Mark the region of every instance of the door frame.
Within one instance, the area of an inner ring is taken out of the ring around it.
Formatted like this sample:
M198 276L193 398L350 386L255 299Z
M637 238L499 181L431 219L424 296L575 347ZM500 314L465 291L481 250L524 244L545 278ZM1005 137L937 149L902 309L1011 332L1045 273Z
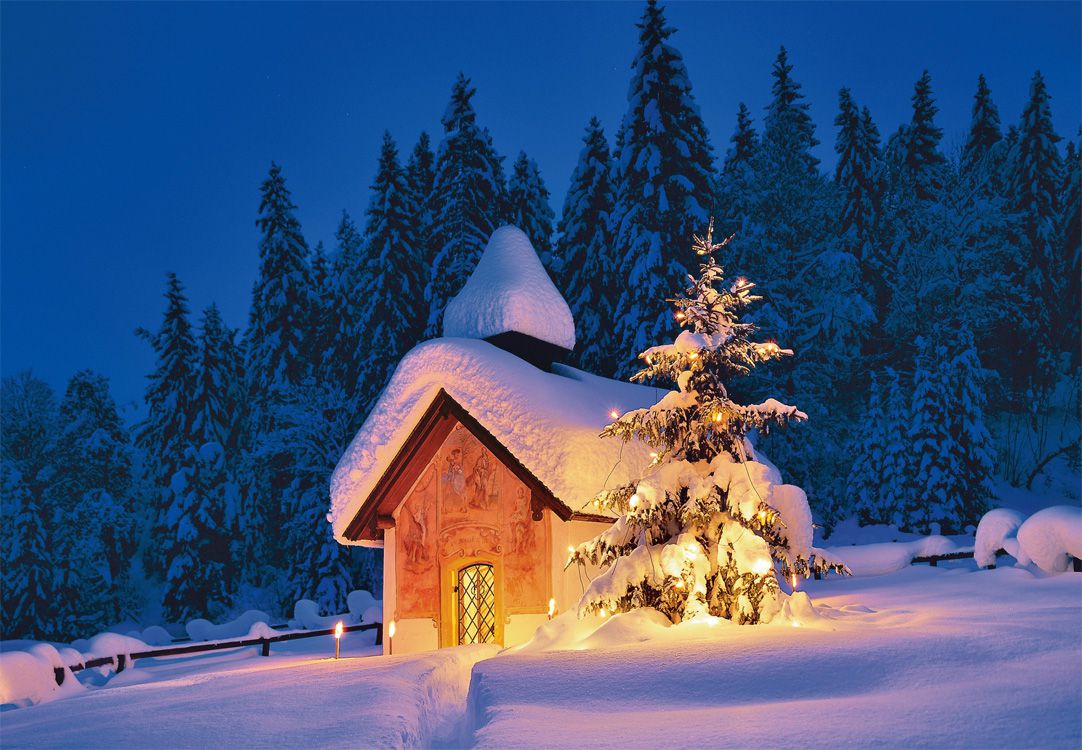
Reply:
M493 571L495 604L494 609L495 624L494 631L495 643L502 647L504 640L503 573L500 558L493 556L467 556L448 561L442 566L441 577L441 601L440 647L458 646L458 627L459 623L458 600L456 589L459 573L464 568L477 564L491 565Z

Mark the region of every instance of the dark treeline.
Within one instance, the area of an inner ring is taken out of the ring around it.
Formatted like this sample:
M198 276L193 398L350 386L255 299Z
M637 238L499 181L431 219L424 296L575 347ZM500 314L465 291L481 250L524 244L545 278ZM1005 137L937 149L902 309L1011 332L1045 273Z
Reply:
M330 248L306 240L281 168L274 164L261 186L258 216L260 268L244 333L229 326L212 304L194 320L179 279L168 275L163 318L155 331L140 331L157 356L145 390L147 418L131 429L123 424L103 376L80 371L61 398L27 372L3 382L4 636L72 638L161 607L164 622L223 617L251 605L286 610L299 597L315 598L326 611L343 611L349 589L379 589L378 553L335 544L326 517L329 474L403 354L419 340L440 335L442 311L473 269L492 229L513 222L527 232L576 316L579 367L624 378L636 369L635 353L675 335L668 299L680 290L696 263L690 239L712 216L733 239L721 259L729 276L747 276L764 294L755 321L794 357L749 379L747 397L774 395L809 413L808 424L760 438L766 454L807 491L820 522L828 526L848 517L921 531L962 531L987 508L993 475L1023 485L1047 457L1061 450L1077 466L1077 430L1062 445L1053 418L1077 425L1080 309L1079 150L1052 131L1049 92L1035 72L1024 112L1005 131L985 78L976 81L971 127L959 152L944 150L931 77L926 73L914 84L912 119L883 139L872 114L843 87L838 94L833 175L825 175L812 151L819 141L785 49L773 68L773 98L760 122L741 104L725 154L716 153L661 7L650 1L642 18L627 111L610 144L598 119L590 119L557 225L538 166L521 152L508 171L470 103L475 92L465 75L455 80L437 148L423 132L407 156L385 134L362 223L344 211Z

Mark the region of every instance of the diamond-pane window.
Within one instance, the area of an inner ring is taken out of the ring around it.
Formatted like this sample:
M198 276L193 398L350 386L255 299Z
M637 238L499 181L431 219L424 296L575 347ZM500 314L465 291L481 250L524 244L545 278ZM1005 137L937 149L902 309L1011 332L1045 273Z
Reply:
M458 574L458 644L490 643L495 641L495 603L494 574L492 565L478 563L462 568Z

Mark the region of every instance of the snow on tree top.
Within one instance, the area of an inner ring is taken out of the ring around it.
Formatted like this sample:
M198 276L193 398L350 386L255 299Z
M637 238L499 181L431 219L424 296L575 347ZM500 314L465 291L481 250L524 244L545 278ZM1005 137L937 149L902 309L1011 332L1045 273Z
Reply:
M569 350L575 347L575 324L568 305L550 279L528 237L519 228L508 225L499 228L493 232L474 271L459 293L447 303L443 323L444 336L482 339L508 332L518 332Z
M403 358L368 418L343 455L331 479L331 507L329 515L338 542L353 544L342 535L441 388L467 411L562 501L573 510L596 511L587 505L599 491L619 486L640 475L652 460L648 445L599 437L610 420L610 412L650 407L665 391L603 378L561 365L554 365L554 372L546 372L484 340L442 338L420 343Z

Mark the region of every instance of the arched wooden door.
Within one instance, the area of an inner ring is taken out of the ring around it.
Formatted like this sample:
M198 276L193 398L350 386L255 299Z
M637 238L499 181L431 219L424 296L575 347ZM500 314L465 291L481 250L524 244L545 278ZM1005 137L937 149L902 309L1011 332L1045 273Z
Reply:
M498 641L497 628L497 597L494 565L482 562L477 562L458 568L455 585L456 619L455 623L456 643L460 645L478 643L493 643Z

